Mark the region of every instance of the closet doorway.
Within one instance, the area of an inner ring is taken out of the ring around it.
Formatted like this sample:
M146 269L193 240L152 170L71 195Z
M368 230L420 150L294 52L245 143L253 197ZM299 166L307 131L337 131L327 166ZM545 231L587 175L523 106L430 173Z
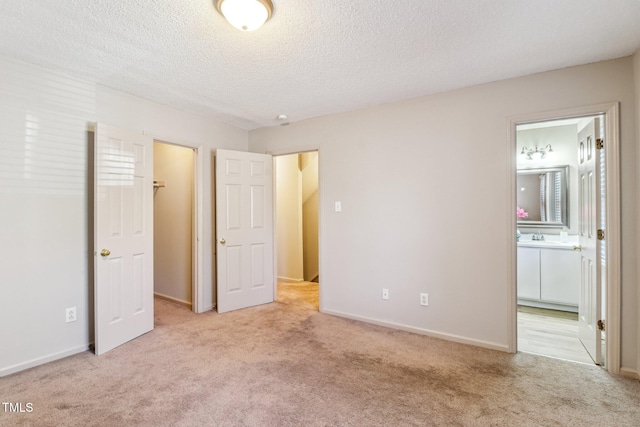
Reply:
M274 157L275 182L276 253L277 299L281 301L291 298L301 298L319 310L319 270L318 233L319 227L318 154L317 150Z
M175 302L195 311L194 297L196 288L195 250L195 158L195 149L163 142L155 140L154 146L154 295L159 298Z

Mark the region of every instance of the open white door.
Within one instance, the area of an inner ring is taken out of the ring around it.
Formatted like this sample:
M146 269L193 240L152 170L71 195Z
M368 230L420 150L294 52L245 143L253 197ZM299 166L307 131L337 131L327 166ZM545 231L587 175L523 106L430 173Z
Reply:
M217 150L216 159L216 219L217 241L217 311L221 313L274 301L273 245L273 164L271 155L223 150Z
M141 134L98 124L95 137L95 191L94 195L95 259L95 353L99 355L153 329L153 139Z
M578 152L579 232L581 251L581 268L579 314L579 337L583 345L596 364L601 364L601 333L598 327L598 321L600 317L601 305L600 301L601 293L601 284L600 263L598 259L600 241L598 237L598 212L600 212L601 194L599 174L600 152L596 145L599 128L599 119L593 119L578 133Z

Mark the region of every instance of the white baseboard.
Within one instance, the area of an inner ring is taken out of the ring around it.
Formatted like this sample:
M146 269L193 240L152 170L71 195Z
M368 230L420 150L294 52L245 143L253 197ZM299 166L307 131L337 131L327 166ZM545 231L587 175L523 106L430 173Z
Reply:
M290 282L295 282L297 283L304 282L304 279L296 279L283 276L278 276L277 279L280 280Z
M155 292L154 291L154 296L158 297L158 298L174 302L187 307L192 310L192 303L187 301L182 300L163 294Z
M508 352L508 345L473 339L452 334L443 333L402 324L374 319L350 314L328 309L325 309L320 312L336 316L364 322L390 328L419 334L454 342L462 343L499 351Z
M640 371L631 368L627 368L621 367L620 370L620 375L626 377L640 380Z
M10 366L4 368L0 368L0 377L2 377L21 371L47 363L83 352L89 350L89 345L87 344L48 355Z
M314 272L316 273L309 274L309 277L311 277L311 279L305 281L311 281L316 278L319 278L319 272Z

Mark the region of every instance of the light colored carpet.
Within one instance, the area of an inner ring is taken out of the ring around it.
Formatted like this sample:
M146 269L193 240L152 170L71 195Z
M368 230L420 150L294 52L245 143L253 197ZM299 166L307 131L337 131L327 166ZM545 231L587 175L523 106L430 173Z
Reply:
M281 293L279 302L220 315L213 312L195 315L183 307L157 299L155 330L100 357L86 352L0 379L0 398L4 402L33 403L33 412L20 414L0 412L0 426L240 426L440 426L534 425L539 426L593 425L606 426L637 426L640 422L640 382L609 375L600 368L521 353L512 355L324 315L290 286Z
M317 311L319 310L319 284L316 282L294 282L294 283L283 281L279 281L278 286L278 300L285 303L294 301L300 304L306 304L312 307Z

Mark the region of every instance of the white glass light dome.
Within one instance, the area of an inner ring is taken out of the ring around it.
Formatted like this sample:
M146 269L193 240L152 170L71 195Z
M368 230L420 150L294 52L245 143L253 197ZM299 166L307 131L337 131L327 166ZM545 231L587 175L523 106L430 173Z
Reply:
M220 13L224 16L231 25L242 31L252 31L262 26L270 17L273 10L273 6L270 0L216 0L216 7Z

